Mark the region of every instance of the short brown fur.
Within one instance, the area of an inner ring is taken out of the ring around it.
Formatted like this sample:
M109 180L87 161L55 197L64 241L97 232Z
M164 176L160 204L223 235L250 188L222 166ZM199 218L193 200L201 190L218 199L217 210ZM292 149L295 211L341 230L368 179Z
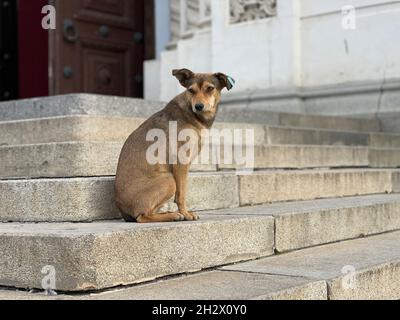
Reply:
M156 222L189 221L198 220L199 216L186 210L186 197L187 183L190 164L183 164L179 162L175 164L149 164L146 158L147 149L155 142L146 141L146 135L152 129L161 129L167 135L166 159L169 160L169 122L174 120L177 124L178 133L184 129L193 129L199 140L198 153L201 149L201 130L211 128L216 116L221 97L221 91L225 88L231 89L226 75L221 73L211 74L196 74L186 68L179 70L173 70L173 74L187 90L176 97L161 111L152 116L130 135L121 152L118 165L115 184L115 195L116 203L125 221L132 222L136 221L140 223ZM178 212L172 213L158 213L159 208L175 195ZM201 103L205 108L200 112L195 107ZM185 142L177 142L178 149ZM190 163L198 155L192 154Z

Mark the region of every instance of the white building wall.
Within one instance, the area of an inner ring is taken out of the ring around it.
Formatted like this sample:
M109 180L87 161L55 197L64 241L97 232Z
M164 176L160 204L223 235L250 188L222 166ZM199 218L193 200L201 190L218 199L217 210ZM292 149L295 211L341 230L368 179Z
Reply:
M400 76L400 40L399 36L400 26L400 1L378 0L339 0L331 1L309 0L302 0L301 15L302 75L302 86L315 86L353 81L378 80L385 78L394 78ZM343 20L342 7L350 4L356 8L356 22L355 29L346 29L342 27Z
M156 56L158 60L160 58L161 52L165 51L166 47L170 40L171 35L170 32L170 16L169 5L168 1L164 0L155 0L155 29L156 37L155 41L156 49Z
M176 50L167 51L162 53L161 58L161 76L162 82L160 94L160 97L153 97L158 100L165 101L169 101L175 96L183 90L176 79L172 74L172 69L187 68L199 72L205 72L212 69L211 62L211 36L210 32L202 32L195 37L179 41Z
M235 24L229 24L229 0L213 1L212 66L212 71L220 71L228 73L238 80L236 90L240 91L290 86L299 81L298 70L299 48L296 39L298 29L298 11L297 0L278 1L278 16L270 18Z
M230 2L239 0L190 0L192 12L195 1L204 1L211 4L211 25L193 29L189 37L186 33L174 43L175 47L167 51L162 52L159 60L146 62L146 99L167 101L183 90L172 76L171 71L176 68L189 68L196 72L224 72L236 79L237 83L229 101L243 106L286 111L337 114L370 114L383 110L390 111L400 107L400 43L399 39L400 25L400 1L376 0L277 0L276 16L236 23L231 22ZM343 7L351 5L356 9L355 29L351 28L351 24L345 24L349 16L343 16ZM270 3L274 0L257 0L263 3ZM191 27L195 26L196 20L190 19ZM181 0L173 0L176 7ZM350 89L355 95L348 95ZM175 20L175 38L177 33Z

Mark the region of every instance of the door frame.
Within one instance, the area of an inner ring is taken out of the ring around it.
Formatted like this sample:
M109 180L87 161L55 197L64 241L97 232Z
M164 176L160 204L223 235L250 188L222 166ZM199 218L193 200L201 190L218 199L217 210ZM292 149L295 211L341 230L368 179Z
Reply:
M151 60L155 59L156 53L155 43L156 39L155 30L155 0L145 0L145 56L145 60Z

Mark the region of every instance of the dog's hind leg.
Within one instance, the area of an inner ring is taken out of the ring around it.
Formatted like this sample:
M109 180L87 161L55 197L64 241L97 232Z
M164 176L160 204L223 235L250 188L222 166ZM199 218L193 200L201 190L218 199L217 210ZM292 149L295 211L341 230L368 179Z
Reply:
M157 213L158 209L170 199L173 197L176 191L176 186L175 181L172 175L167 175L169 176L158 177L151 181L151 185L143 190L136 198L133 205L134 216L137 222L140 223L168 222L183 221L185 218L181 213Z

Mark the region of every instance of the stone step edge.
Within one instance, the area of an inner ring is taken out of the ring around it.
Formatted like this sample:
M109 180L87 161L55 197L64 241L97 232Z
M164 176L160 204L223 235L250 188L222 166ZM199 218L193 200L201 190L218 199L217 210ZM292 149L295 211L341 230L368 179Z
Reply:
M114 221L90 224L75 224L71 223L57 224L32 224L11 223L0 224L0 244L2 255L0 259L0 286L23 288L41 288L43 276L41 270L46 266L53 267L57 275L56 290L65 291L89 291L145 282L166 276L191 272L242 261L246 261L272 255L274 242L273 235L274 222L272 217L256 217L240 216L236 217L212 216L197 222L172 223L154 226L123 223ZM20 260L27 262L21 265ZM231 237L232 233L238 236Z
M256 129L262 129L266 130L271 129L286 129L290 130L313 131L329 132L336 133L364 135L365 136L370 135L387 136L400 137L400 133L393 132L371 131L362 131L343 129L324 128L295 126L255 123L239 122L215 122L213 128L224 128L228 129L232 127L243 127ZM84 114L80 115L73 115L57 116L40 118L24 119L0 121L0 126L13 125L51 121L52 120L96 120L96 119L109 121L116 120L122 120L143 123L147 118L115 116L91 115Z
M259 294L247 299L249 300L336 300L338 293L352 289L340 288L340 284L346 283L345 275L333 277L327 280L319 279L305 279L299 276L286 276L282 274L267 273L258 275L264 275L276 279L275 282L285 279L287 283L288 278L305 281L302 283L296 283L290 284L283 288L272 291L265 289L265 294ZM400 259L394 259L383 263L357 270L354 275L354 279L361 278L365 282L370 281L370 285L379 288L386 284L376 277L385 273L389 269L395 269L396 274L400 277ZM121 288L117 291L127 291L123 295L124 299L129 299L129 290L139 290L145 287L154 286L180 280L185 278L189 281L192 276L205 275L215 272L230 273L239 273L251 276L252 273L248 273L239 271L231 271L217 268L212 271L202 271L198 274L190 275L178 275L173 278L157 279L148 283L134 285ZM92 300L113 298L114 293L112 289L91 293L93 294L89 295L68 296L68 293L60 296L61 299L77 299ZM378 296L377 292L372 294ZM189 295L188 300L192 299ZM210 286L214 283L210 282Z
M222 215L233 216L237 215L260 216L269 216L274 218L275 226L274 238L275 242L275 251L281 253L332 243L400 230L400 216L396 213L400 212L400 194L382 194L380 195L370 195L299 201L276 203L252 206L247 206L229 209L223 209L201 212L205 215Z
M400 279L400 258L393 255L370 262L366 257L365 249L359 247L352 251L361 254L362 258L355 258L356 264L361 264L359 260L363 260L361 266L356 267L349 265L345 266L345 261L338 271L329 275L325 274L311 276L302 271L303 266L299 267L297 274L292 272L268 270L262 270L262 267L253 269L249 266L273 259L274 261L281 260L286 264L290 262L291 253L268 257L257 260L217 268L211 271L207 271L197 274L162 280L158 280L152 283L139 285L122 289L122 294L117 292L107 292L99 294L94 293L93 299L98 298L102 299L122 297L134 299L142 294L147 298L152 295L156 299L174 299L174 293L171 294L171 288L177 288L184 291L185 288L193 288L193 293L188 295L187 299L213 299L213 292L219 299L218 291L237 288L249 289L253 284L261 284L253 279L264 280L265 294L258 294L246 299L255 300L324 300L347 299L381 299L385 298L400 299L400 287L396 287L396 279ZM400 238L400 232L395 232L368 238L344 241L333 245L338 248L350 247L354 244L360 246L361 242L371 241L387 241L392 237ZM296 252L305 255L303 260L307 259L308 252L314 252L317 256L322 250L331 251L332 245L324 245ZM228 287L222 282L218 282L218 277L211 277L217 273L227 276L232 275ZM328 262L322 258L319 267L314 268L314 272ZM281 284L281 288L270 290L277 282ZM209 286L211 292L204 293L200 290ZM212 289L217 282L217 291ZM199 278L202 284L199 291L199 285ZM334 255L334 259L338 260L338 255ZM237 275L244 275L238 279ZM180 295L175 293L175 297Z
M229 224L234 221L255 222L252 226L252 232L257 232L257 236L267 238L269 242L270 254L274 252L287 253L294 250L298 251L307 248L356 239L361 236L370 237L379 234L390 233L400 229L400 218L395 226L384 230L380 229L373 232L358 233L358 230L344 236L342 229L336 227L335 230L342 235L342 238L311 239L312 241L305 245L299 241L303 236L298 235L294 242L291 238L293 234L290 228L284 228L288 225L284 218L290 219L299 217L320 216L324 221L318 225L311 217L311 223L315 229L320 229L320 236L327 233L334 234L325 228L330 222L346 220L354 222L347 227L350 229L358 224L364 215L389 205L389 210L393 209L393 217L400 207L400 195L384 195L382 196L370 196L300 202L286 204L287 208L278 213L271 212L267 213L258 212L250 214L250 210L259 210L270 207L278 207L278 204L237 209L208 211L203 213L203 220L193 223L188 222L182 223L141 225L125 223L116 221L89 223L8 223L0 224L0 238L8 234L1 229L9 227L15 228L14 232L10 231L7 237L30 238L29 243L35 243L34 239L39 238L45 243L49 241L61 241L65 239L84 242L84 239L96 239L101 243L101 237L120 237L131 232L135 232L137 238L141 238L140 233L153 232L162 236L165 232L158 233L158 230L174 229L183 231L207 223L207 232L211 232L215 227L224 235L225 227L230 230ZM348 208L354 211L357 207L361 210L370 208L371 210L358 216L344 213L340 214L346 219L337 219L336 215L332 221L327 221L327 215L336 210L343 209ZM369 222L379 224L383 221L372 215ZM264 229L258 230L255 225L264 224ZM292 220L291 223L293 227L300 220ZM147 276L138 282L145 282L149 280ZM308 207L302 208L301 203L307 203ZM112 223L112 229L107 229L108 223ZM302 232L304 237L308 238L309 234ZM320 204L320 208L315 207L315 203ZM386 216L385 211L378 215ZM351 203L351 200L357 200L357 203ZM243 230L243 225L236 230ZM333 200L341 201L339 205ZM390 204L396 205L394 209ZM0 281L0 286L5 284ZM243 237L237 240L243 241ZM108 246L104 242L102 246ZM241 235L247 236L246 232ZM75 244L71 243L73 249ZM300 243L298 247L294 246ZM184 270L188 272L193 270ZM229 235L231 231L227 231Z
M0 158L4 160L5 166L0 171L0 180L4 180L53 177L98 177L115 175L119 154L122 144L115 142L64 142L60 143L53 143L7 146L0 147ZM301 145L266 145L262 146L255 146L254 153L254 166L252 161L245 165L225 164L223 158L223 149L221 149L221 163L204 165L194 163L191 167L192 172L217 172L248 168L257 171L269 169L294 169L303 170L315 168L395 168L400 167L400 148L375 148L356 146L323 146ZM106 151L105 156L99 157L97 153ZM296 156L300 156L305 152L304 158L298 160ZM250 160L246 158L246 163Z
M381 147L358 145L321 145L299 144L256 144L254 147L255 151L267 150L276 148L293 149L297 149L302 148L312 150L334 150L357 151L380 152L378 151L387 152L400 152L400 147ZM40 148L47 147L51 148L74 147L107 146L122 148L124 142L110 141L65 141L63 142L35 143L29 144L1 145L0 148L0 152L6 150L14 150L30 148ZM223 153L223 147L221 147L221 153ZM233 145L234 148L237 145Z
M334 149L357 150L381 150L396 151L400 150L400 146L398 147L382 147L366 145L338 145L316 144L296 144L274 143L272 144L265 143L261 144L251 144L257 149L264 148L268 149L269 148L279 147L286 148L298 148L321 149ZM124 143L123 141L109 141L87 140L77 140L73 141L68 141L50 142L36 143L14 144L4 145L0 145L0 150L23 148L32 147L42 147L47 146L51 147L62 146L67 146L104 145L121 146L121 149ZM232 143L232 147L240 145ZM210 144L210 146L218 146L218 144ZM224 146L221 146L222 151Z
M237 175L233 172L191 173L187 201L188 207L193 211L200 211L225 208L242 207L252 205L293 201L311 200L320 198L324 199L400 192L400 170L378 169L340 169L334 170L269 170L257 171L250 175ZM24 221L28 222L53 221L89 221L113 219L121 217L113 200L114 177L59 178L0 180L0 209L1 221ZM176 211L176 207L171 201L162 209L166 211ZM307 185L310 191L304 189L304 181L313 181L313 186ZM266 187L273 185L273 189L268 193L262 192ZM207 200L198 197L199 194L208 193ZM336 187L333 183L337 181L341 183ZM293 183L293 187L289 187L288 183ZM53 189L57 191L48 193Z
M222 270L265 273L285 276L300 277L313 280L326 280L328 287L329 299L400 299L400 256L399 252L400 232L395 231L372 236L350 240L298 250L280 255L276 255L252 261L221 267Z
M265 277L265 293L254 294L246 299L253 300L323 300L371 298L369 299L389 298L380 296L380 289L388 285L387 281L392 280L391 276L398 275L392 278L400 279L400 258L389 258L384 262L376 263L353 270L348 270L340 275L332 275L327 278L323 277L310 277L280 273L259 271L254 274L245 269L241 270L240 265L245 263L241 263L218 267L192 274L179 274L172 277L161 277L145 283L140 283L124 286L117 289L109 288L95 291L89 294L81 292L71 295L67 292L59 292L58 297L51 297L45 296L41 293L30 293L26 291L12 292L10 287L5 290L0 291L0 297L4 299L24 299L43 300L81 300L134 299L141 294L141 290L152 289L156 292L150 299L162 300L169 299L175 300L177 299L166 294L165 286L176 287L178 282L186 282L186 286L190 285L191 280L203 277L202 284L207 283L207 277L214 274L225 275L236 275L240 274L246 276L256 275ZM281 288L270 290L271 283L267 280L271 280L275 283L284 282ZM244 279L240 278L240 287L249 288L246 282L250 282L252 278ZM391 299L400 299L400 289L392 293ZM213 300L221 298L212 296L212 292L207 292L207 299ZM348 240L336 245L346 245L351 244L353 240ZM280 259L284 259L291 253L278 256L271 256ZM329 249L329 244L315 248L321 248ZM216 283L210 279L210 289ZM375 292L365 292L368 288L373 290ZM229 282L234 284L238 284L238 280ZM377 238L381 236L373 236L369 239ZM187 299L195 299L189 295ZM144 299L148 299L148 292ZM270 258L260 258L265 260ZM353 272L349 277L349 272Z
M334 173L354 173L361 172L370 173L374 172L389 173L400 173L400 169L386 168L340 168L336 169L322 168L312 169L314 168L302 169L298 169L288 170L280 168L278 169L271 168L273 169L262 169L251 174L245 173L241 174L237 174L233 171L203 172L192 172L188 175L197 176L233 176L244 177L261 175L276 174L300 174L317 173L321 174ZM36 181L55 180L62 180L85 179L91 179L114 178L116 175L108 175L103 177L75 177L43 178L25 178L4 180L0 182L11 181L19 181L24 180L28 181L32 180Z
M42 291L27 290L10 287L4 287L0 289L0 300L107 300L111 299L122 300L128 300L132 299L129 294L131 290L135 290L139 291L143 288L168 284L173 281L180 281L184 279L190 281L191 276L196 276L191 274L164 277L156 279L147 283L142 283L124 286L117 289L113 288L99 290L89 293L76 293L73 295L67 292L57 292L57 296L48 296ZM338 282L344 282L343 277L338 277L327 280L315 280L307 279L302 283L295 283L287 285L283 288L271 290L265 287L265 293L255 295L245 299L253 300L334 300L335 296L332 292L332 286L337 287ZM375 287L381 287L386 285L374 279L374 275L382 274L393 265L400 265L400 260L396 260L360 270L357 270L354 276L362 278L369 278ZM246 274L248 273L238 271L237 272L231 271L221 270L217 268L213 271L202 271L196 275L201 275L207 276L215 272L228 273ZM279 282L279 279L285 279L290 278L283 275L275 274L265 274L265 276ZM159 298L176 300L176 298L164 297L152 298L157 301ZM301 277L289 277L298 280L302 280ZM210 301L219 299L214 297L210 297ZM188 295L187 300L194 299ZM400 277L400 266L399 268L398 277ZM252 274L248 272L249 277ZM209 284L215 284L215 282Z
M52 116L74 114L91 114L114 115L130 115L141 114L146 117L166 106L166 102L153 101L138 99L90 94L67 94L48 97L18 100L0 103L0 114L6 119L37 118L41 115L47 115ZM367 124L370 126L379 128L379 123L377 119L368 119L352 117L341 117L300 114L296 116L319 118L341 118L355 121ZM285 115L290 117L293 113L264 111L264 113L274 120L274 122L281 122ZM229 103L230 98L229 95L223 98L224 104ZM223 102L221 108L225 107ZM261 111L254 110L256 113Z

